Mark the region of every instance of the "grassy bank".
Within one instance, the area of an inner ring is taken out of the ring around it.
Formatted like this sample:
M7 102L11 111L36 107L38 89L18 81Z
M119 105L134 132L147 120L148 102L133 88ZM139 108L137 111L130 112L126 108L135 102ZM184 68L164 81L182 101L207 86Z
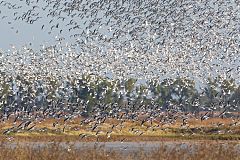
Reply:
M86 123L81 123L83 119L76 119L78 118L63 122L65 121L62 119L49 119L39 122L33 122L27 127L22 128L18 127L22 122L13 123L10 121L0 123L0 133L1 140L22 141L49 141L53 140L62 141L123 141L149 141L174 140L240 140L240 125L238 121L230 118L228 119L214 118L202 121L194 119L189 120L187 125L183 126L180 120L172 124L167 124L156 122L158 121L140 123L142 121L121 121L114 119L107 119L104 123L98 124L94 121Z

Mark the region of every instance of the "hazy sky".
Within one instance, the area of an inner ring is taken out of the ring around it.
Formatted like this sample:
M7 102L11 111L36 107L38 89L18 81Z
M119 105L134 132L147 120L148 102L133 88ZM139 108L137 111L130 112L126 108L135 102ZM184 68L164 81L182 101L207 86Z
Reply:
M44 25L49 27L48 23L51 19L46 17L46 14L43 12L38 15L43 17L31 25L21 20L14 20L14 13L17 12L22 14L30 8L26 5L24 1L22 2L18 2L15 0L8 0L8 2L13 2L21 6L24 6L20 9L8 9L8 7L0 5L0 12L1 10L0 17L0 48L4 49L5 50L11 48L12 45L19 47L31 43L33 47L33 48L37 48L42 44L53 43L56 35L58 34L54 33L48 34L49 30L49 28L45 29L46 30L41 30L42 25L44 24ZM38 4L41 8L42 7L46 4L44 3L39 2ZM2 17L6 17L4 18L2 20Z
M41 1L37 3L33 1L28 7L25 1L8 0L7 2L12 2L12 4L16 4L16 6L21 6L21 8L16 9L8 8L8 5L2 5L6 2L0 4L0 36L1 34L0 43L0 47L4 50L8 49L12 47L12 44L18 48L30 43L32 44L32 48L39 48L40 45L45 44L49 44L51 45L56 42L56 38L65 37L65 42L69 43L74 42L75 39L70 37L71 34L77 34L81 33L88 24L89 23L83 24L84 21L89 20L89 18L73 18L64 14L65 18L65 21L58 20L56 17L52 18L52 17L46 15L50 12L49 10L53 7L51 6L45 10L41 9L47 5L47 2ZM36 21L32 24L26 23L26 21L18 20L14 20L15 17L20 16L27 12L29 10L34 6L38 6L33 13L40 15L36 16L32 16L33 18L42 17ZM69 31L70 26L66 26L72 19L80 25L83 29L76 31L75 30ZM107 21L107 19L102 17L104 16L100 13L98 13L98 17L102 19L101 22ZM51 26L55 25L59 22L59 29L53 28L55 29L51 30ZM107 35L111 33L105 31L108 29L104 27L98 30L102 30ZM61 6L62 4L68 0L64 0L66 1L61 1ZM61 34L59 32L60 28L63 30ZM91 29L94 29L99 26L96 26ZM42 29L42 25L44 25L44 29ZM52 21L50 25L51 19Z

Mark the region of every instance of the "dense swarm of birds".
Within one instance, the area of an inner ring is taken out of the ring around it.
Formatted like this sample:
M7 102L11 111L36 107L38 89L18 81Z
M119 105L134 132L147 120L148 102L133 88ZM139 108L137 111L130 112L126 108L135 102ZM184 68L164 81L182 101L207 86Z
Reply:
M35 120L49 118L64 118L64 122L80 115L86 118L80 123L88 123L95 121L92 131L96 130L97 126L104 122L108 118L139 120L138 116L143 113L147 116L142 122L151 121L160 117L160 123L174 123L178 118L182 119L184 127L187 123L188 116L196 116L195 112L206 111L197 118L204 120L212 116L211 111L219 111L217 117L224 117L229 111L234 112L239 110L239 97L240 63L240 2L236 0L188 0L184 1L166 0L83 0L49 0L39 1L33 0L7 1L1 0L0 7L11 11L12 15L6 15L0 10L1 19L7 19L9 25L18 21L23 21L29 24L38 23L42 32L47 32L51 35L56 36L56 44L47 46L43 44L38 52L28 44L19 49L13 46L10 50L0 52L1 90L1 105L2 112L1 121L14 117L14 122L21 120L20 124L6 130L4 134L23 129L33 130L34 125L30 126ZM208 105L202 103L201 95L208 98ZM208 78L216 79L219 83L215 83ZM185 112L182 116L178 116L178 112ZM21 31L17 29L16 34ZM158 99L159 95L163 99Z
M123 1L113 0L90 1L80 0L68 1L64 0L50 1L52 0L38 1L27 0L20 3L11 3L11 1L1 1L0 5L12 11L13 15L5 15L1 12L3 20L8 18L8 23L12 24L15 21L23 21L30 24L37 23L42 30L56 37L58 44L54 45L51 49L46 49L47 47L43 45L43 50L34 54L39 54L54 67L56 63L63 63L63 69L67 65L71 71L81 68L87 72L97 73L101 75L110 75L115 78L124 77L140 77L144 79L156 78L161 79L173 77L177 75L183 76L194 77L201 82L208 77L214 77L220 74L227 77L232 76L239 81L239 46L240 42L239 33L239 1L234 0L228 1L159 1L152 0L146 1L133 0ZM11 51L15 53L21 52L19 56L25 52L32 52L25 48L23 51ZM43 63L40 58L36 55L36 63ZM53 56L53 59L47 58L42 55L47 52L47 56ZM24 54L24 57L31 58L29 54ZM47 68L50 67L48 63L45 63ZM69 41L71 39L71 44L65 42ZM63 72L67 70L62 69Z

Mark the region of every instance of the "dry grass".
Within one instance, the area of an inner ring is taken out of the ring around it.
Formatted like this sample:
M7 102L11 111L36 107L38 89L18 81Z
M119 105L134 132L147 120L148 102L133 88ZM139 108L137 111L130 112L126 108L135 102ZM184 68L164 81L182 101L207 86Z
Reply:
M158 148L150 152L147 152L142 149L137 150L124 155L119 152L109 151L105 150L104 147L96 149L81 149L81 150L74 148L70 145L69 147L61 147L58 143L54 143L47 146L37 148L29 147L30 146L23 147L19 145L17 147L13 148L6 147L4 144L0 144L0 160L53 160L123 160L121 159L130 160L177 160L181 159L194 160L217 160L221 159L228 160L239 160L240 158L239 149L237 152L235 144L229 144L225 146L219 143L211 143L205 142L195 147L181 147L182 144L177 144L170 148L163 143L160 148Z
M145 122L142 126L140 121L131 121L127 120L121 123L119 120L113 119L108 119L103 123L99 125L95 130L91 130L95 124L94 121L87 124L80 124L81 118L76 118L64 122L63 119L46 119L42 121L38 122L33 122L29 127L35 125L34 129L28 130L28 128L10 132L6 135L0 135L1 139L7 139L12 136L12 140L21 141L50 141L53 139L60 141L64 140L69 141L118 141L124 139L127 141L151 141L167 139L203 139L236 140L240 140L240 122L231 118L227 118L223 119L219 118L211 118L203 121L195 119L189 119L187 126L181 126L182 122L179 120L172 124L164 124L157 121L153 121L152 124L149 122ZM11 120L0 124L0 132L2 133L6 130L14 126L18 126L21 122L20 121L14 124ZM88 135L83 138L78 137L82 134ZM53 123L58 123L54 128ZM108 134L109 130L112 132Z

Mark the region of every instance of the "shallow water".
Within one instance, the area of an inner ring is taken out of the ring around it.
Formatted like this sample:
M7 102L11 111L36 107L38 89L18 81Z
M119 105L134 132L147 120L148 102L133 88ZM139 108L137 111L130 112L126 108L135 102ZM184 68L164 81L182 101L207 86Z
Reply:
M61 142L57 143L51 142L8 142L3 145L7 146L11 148L14 148L18 146L37 148L46 147L50 145L59 145L66 149L70 148L74 148L80 150L90 149L103 150L107 152L111 151L115 151L124 155L140 151L148 152L155 151L162 147L166 148L170 151L177 148L180 150L187 150L189 154L193 154L193 153L197 152L198 147L202 145L212 144L217 146L222 145L223 147L227 147L234 142L230 142L226 141L220 142L215 142L217 141L210 142L206 144L206 141L159 141L155 142ZM240 153L240 143L239 143L235 145L236 151Z

